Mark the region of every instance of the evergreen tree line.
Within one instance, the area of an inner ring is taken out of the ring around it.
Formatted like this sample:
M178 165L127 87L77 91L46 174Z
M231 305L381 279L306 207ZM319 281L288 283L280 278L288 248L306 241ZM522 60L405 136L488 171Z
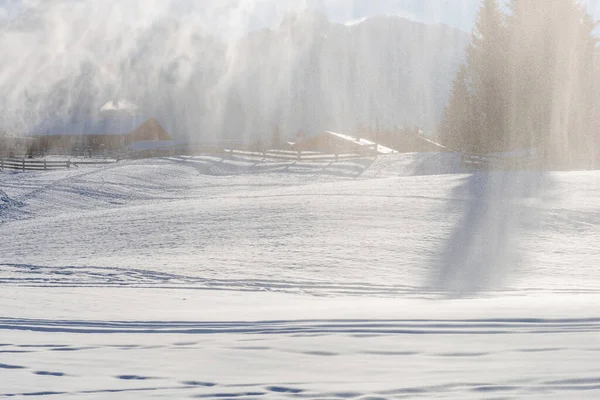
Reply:
M459 70L438 133L442 142L452 150L470 153L507 152L526 149L535 152L540 161L550 167L591 167L600 163L600 85L600 62L594 30L597 26L578 0L509 0L507 5L494 0L483 0L467 53L466 62Z

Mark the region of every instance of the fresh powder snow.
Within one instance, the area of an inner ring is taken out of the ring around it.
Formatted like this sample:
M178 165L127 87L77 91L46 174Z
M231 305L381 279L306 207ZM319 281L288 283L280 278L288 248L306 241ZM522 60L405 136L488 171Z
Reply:
M166 398L363 399L442 398L469 399L495 398L596 399L600 392L600 212L600 172L468 172L453 153L417 153L345 159L282 161L231 154L139 160L45 172L0 171L0 398Z

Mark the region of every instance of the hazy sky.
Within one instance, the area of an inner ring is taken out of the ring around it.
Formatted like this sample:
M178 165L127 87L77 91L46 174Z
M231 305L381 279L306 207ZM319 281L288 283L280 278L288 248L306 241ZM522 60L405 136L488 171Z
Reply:
M244 26L244 30L272 26L278 22L285 11L291 8L304 6L322 11L331 19L338 22L349 22L380 14L404 16L411 19L430 23L441 22L468 31L472 28L481 0L171 0L171 9L178 13L202 12L208 8L212 16L221 11L220 22L231 20L228 25L237 21ZM7 19L15 18L24 4L47 3L74 2L89 1L85 0L0 0L0 18ZM595 18L600 19L600 0L583 0ZM117 4L132 3L144 4L137 0L89 0L106 2L113 1ZM228 18L229 12L236 18ZM165 5L170 0L163 0ZM541 5L545 0L540 0Z

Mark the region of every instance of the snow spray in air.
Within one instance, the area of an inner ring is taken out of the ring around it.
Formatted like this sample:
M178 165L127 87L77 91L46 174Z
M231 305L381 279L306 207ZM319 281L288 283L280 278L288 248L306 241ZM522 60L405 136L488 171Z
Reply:
M491 289L501 289L503 281L526 255L526 249L519 249L520 236L525 228L525 217L535 219L537 211L530 200L542 197L549 182L547 171L554 170L597 168L600 160L598 121L600 104L599 65L596 46L595 25L584 7L575 0L549 0L542 5L533 0L509 0L505 8L496 0L484 0L482 4L464 66L459 71L439 132L441 140L464 155L479 170L459 185L452 199L466 202L461 216L441 251L441 256L434 264L433 287L455 294L465 294Z
M12 7L6 14L0 1L0 51L8 62L0 64L0 109L0 130L29 133L38 131L38 126L53 120L93 120L108 101L135 105L140 116L156 118L172 136L211 143L215 140L239 141L246 145L258 139L269 140L277 127L284 138L292 140L300 130L308 137L328 130L351 133L363 126L389 129L418 126L430 132L439 117L451 83L447 77L462 60L462 51L469 37L464 32L442 25L428 25L398 17L408 7L421 10L434 19L449 6L446 0L410 1L406 6L346 0L104 0L8 0ZM357 22L356 18L373 17Z
M261 52L262 36L268 34L264 28L276 26L285 14L303 6L303 2L259 0L212 1L146 0L103 1L85 0L9 0L6 6L0 5L0 49L6 61L0 67L0 107L3 111L0 121L0 129L19 134L37 132L49 120L94 120L108 101L134 104L140 114L157 119L174 136L209 141L230 136L250 140L249 135L264 132L269 136L277 119L264 117L275 115L266 99L274 91L288 93L291 88L276 81L262 87L253 86L252 76L258 72L273 76L272 71L261 70L262 61L269 56L268 48ZM278 52L282 62L277 64L278 70L289 70L296 61L298 50L290 44L288 52ZM303 35L310 39L312 33L305 31Z

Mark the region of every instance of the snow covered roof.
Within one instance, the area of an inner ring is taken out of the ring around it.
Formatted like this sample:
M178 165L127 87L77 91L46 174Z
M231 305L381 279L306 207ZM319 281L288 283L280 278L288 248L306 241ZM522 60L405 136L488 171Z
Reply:
M451 151L452 150L443 145L425 137L421 135L418 135L419 138L428 143L439 148L449 151Z
M100 109L101 112L135 112L138 110L138 106L131 102L127 100L120 100L116 101L109 101L103 105Z
M372 141L362 138L356 138L352 136L338 133L329 131L326 131L326 133L360 146L368 147L372 148L376 143ZM377 145L377 152L380 154L392 154L397 153L397 151L388 147L378 144Z

